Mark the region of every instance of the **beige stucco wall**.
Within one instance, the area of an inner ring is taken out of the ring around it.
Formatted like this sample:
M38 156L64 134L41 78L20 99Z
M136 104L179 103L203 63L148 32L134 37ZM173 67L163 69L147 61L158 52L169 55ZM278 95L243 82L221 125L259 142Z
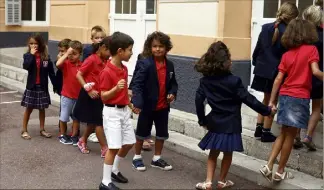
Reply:
M39 32L44 32L48 31L48 27L36 27L18 26L6 26L5 23L5 0L0 0L0 32L18 31L23 32L34 32L32 31Z
M109 22L108 18L109 8L109 0L98 0L84 1L80 0L76 1L73 0L69 1L55 0L57 1L51 0L51 11L49 33L49 39L52 40L59 41L65 38L69 38L74 40L78 40L84 43L90 43L90 32L91 28L95 25L100 25L105 28L106 31L109 32Z

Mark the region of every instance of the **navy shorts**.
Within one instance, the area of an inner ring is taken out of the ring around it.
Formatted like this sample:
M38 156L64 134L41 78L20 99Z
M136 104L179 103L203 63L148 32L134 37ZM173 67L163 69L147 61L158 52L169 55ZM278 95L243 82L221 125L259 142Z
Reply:
M144 111L140 112L137 125L136 133L136 137L139 139L143 140L148 139L151 137L151 132L153 123L153 121L155 126L156 132L156 139L158 139L165 140L169 138L168 128L168 124L169 110L168 108L156 111Z

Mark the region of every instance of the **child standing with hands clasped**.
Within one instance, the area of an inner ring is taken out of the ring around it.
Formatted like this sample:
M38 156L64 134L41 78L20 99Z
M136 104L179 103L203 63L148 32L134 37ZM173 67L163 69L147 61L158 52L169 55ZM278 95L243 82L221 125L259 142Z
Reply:
M120 183L127 183L128 179L123 176L119 171L118 167L120 160L124 159L129 151L133 146L136 141L135 136L134 129L131 122L131 112L128 107L130 103L128 95L127 83L128 75L128 70L122 63L122 61L128 61L132 55L132 50L134 42L132 38L126 34L120 32L116 32L111 36L110 47L110 52L112 56L111 60L109 60L105 69L100 73L100 84L101 98L104 104L103 113L103 125L109 149L106 153L103 170L103 180L99 187L100 190L115 190L120 189L111 182L111 179Z
M50 133L46 132L44 128L45 124L45 108L48 108L51 103L50 96L48 90L48 78L49 76L54 87L54 89L56 85L55 80L55 74L53 64L49 57L47 49L45 42L40 34L34 34L29 38L28 43L28 52L23 55L24 62L23 63L23 68L28 71L27 83L25 92L22 99L21 106L26 107L23 120L23 127L21 133L21 137L27 140L31 139L31 137L28 133L27 128L28 122L33 109L39 109L40 131L40 135L49 139L52 135Z
M155 154L152 159L151 166L164 170L171 170L172 166L165 161L161 157L164 141L169 138L168 127L168 120L170 107L170 103L174 101L177 94L178 86L175 75L174 64L166 58L167 53L172 49L172 44L169 36L161 32L154 32L147 37L144 46L143 54L147 58L138 60L137 64L138 70L133 79L132 80L132 102L134 106L133 111L136 113L140 113L139 115L136 132L137 141L135 147L135 154L132 165L137 171L145 171L146 169L142 159L141 152L144 140L151 138L151 131L153 123L154 122L156 129L156 133Z
M72 117L73 121L72 128L72 133L71 137L66 135L67 127L67 122L69 122L69 118L74 108L80 92L81 88L80 84L75 77L81 65L80 56L82 52L82 43L78 41L70 41L70 47L64 55L60 57L56 64L57 67L62 70L63 74L63 86L61 94L60 109L61 107L60 116L60 134L59 139L61 143L66 144L72 144L76 147L78 142L79 121Z
M230 52L223 42L219 41L212 44L206 52L195 65L195 70L203 74L203 78L200 79L200 84L196 92L195 102L199 125L208 130L208 132L201 141L198 146L203 150L210 149L207 164L207 177L205 181L196 185L196 189L211 189L213 179L216 167L217 159L221 151L224 155L221 165L220 178L216 187L220 189L230 187L234 185L233 181L225 180L232 162L233 151L243 151L243 147L241 135L242 131L241 114L241 105L244 103L257 112L265 116L274 115L275 109L264 105L247 91L239 77L232 75L230 70L232 65ZM213 110L205 117L205 98Z
M310 112L309 103L310 105L310 95L312 87L312 75L313 75L323 82L323 72L320 71L318 66L319 58L319 54L317 48L313 44L318 41L318 36L315 25L306 20L294 19L289 24L282 38L282 45L289 50L283 55L279 68L279 72L275 80L272 91L269 105L274 107L276 106L275 101L279 93L279 106L277 120L278 124L282 125L280 137L279 135L274 144L267 164L263 166L260 170L263 176L270 180L279 181L293 178L292 173L284 171L291 152L296 134L299 128L307 128ZM280 153L280 157L278 169L274 176L272 176L273 165L279 153Z

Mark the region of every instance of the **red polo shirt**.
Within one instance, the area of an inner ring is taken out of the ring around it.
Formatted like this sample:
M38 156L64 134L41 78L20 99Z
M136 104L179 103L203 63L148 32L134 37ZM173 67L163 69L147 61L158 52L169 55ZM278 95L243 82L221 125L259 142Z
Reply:
M78 98L81 87L81 86L76 77L75 77L81 66L81 62L79 61L76 63L72 63L68 60L65 60L63 64L60 67L63 73L63 85L61 94L66 97L73 99L77 99Z
M163 64L161 64L156 61L155 61L157 72L158 79L159 85L159 94L158 101L157 105L156 110L160 110L168 107L168 105L166 97L166 64L165 59Z
M99 77L100 73L105 67L106 63L102 61L98 55L94 54L92 54L84 61L80 69L78 70L81 72L86 83L94 82L95 84L92 88L98 91L99 91Z
M316 47L311 45L303 45L299 47L290 50L283 55L279 67L279 71L287 76L282 85L280 89L280 95L285 95L297 98L305 98L310 99L310 94L312 87L312 76L311 63L315 62L319 63L319 56L318 51Z
M39 53L37 53L35 54L36 64L37 69L36 72L36 84L40 84L40 72L41 62L41 58Z
M127 105L129 104L129 100L127 84L128 78L128 72L127 68L123 64L121 69L117 67L113 64L109 60L104 70L101 72L100 77L100 91L108 91L115 87L117 84L119 80L124 79L126 82L124 89L122 89L118 92L116 93L115 97L105 101L103 100L104 105L105 104L120 105Z

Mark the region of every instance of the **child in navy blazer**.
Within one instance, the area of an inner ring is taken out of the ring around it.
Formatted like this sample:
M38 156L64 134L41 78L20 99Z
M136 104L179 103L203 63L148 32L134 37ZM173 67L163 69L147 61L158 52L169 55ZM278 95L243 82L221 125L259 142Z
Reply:
M277 13L277 18L275 22L266 24L262 26L262 29L252 56L252 64L255 66L254 71L254 78L252 83L251 88L264 93L263 104L268 105L272 88L273 83L276 76L278 72L278 66L280 62L281 58L283 54L286 50L281 44L280 40L284 32L287 25L290 21L298 16L299 12L295 4L288 2L282 4ZM274 119L268 117L264 118L261 114L258 114L256 129L254 135L257 138L261 138L261 142L274 142L276 138L271 132L271 126Z
M31 138L27 131L27 127L29 119L33 109L39 109L40 131L40 135L49 139L52 135L50 133L46 132L44 128L45 124L45 108L48 108L51 103L50 97L48 89L48 78L49 76L55 90L56 91L55 73L53 64L49 57L46 44L44 40L40 34L33 34L28 41L28 52L23 55L24 62L23 63L23 68L28 71L27 83L25 92L22 99L21 106L26 107L23 120L23 127L21 133L21 137L27 140L31 139Z
M213 177L216 167L216 162L220 152L223 152L224 156L221 165L221 170L217 188L221 189L233 186L235 184L231 181L226 179L227 174L231 165L232 159L233 151L243 151L243 147L241 135L242 131L241 114L241 105L244 103L251 108L264 116L268 116L275 113L275 110L269 107L264 105L248 92L244 86L240 78L231 74L231 55L226 45L223 42L219 41L212 44L211 45L208 50L195 65L195 70L196 70L204 75L200 80L200 84L197 90L195 101L199 125L208 130L208 132L203 138L199 144L199 147L203 150L209 149L210 151L207 164L207 177L205 181L197 184L196 189L211 189ZM204 103L206 99L212 109L210 113L205 117L205 107Z
M170 103L174 101L177 94L178 86L175 75L174 64L166 58L166 54L171 50L172 44L169 36L161 32L154 32L148 36L144 46L144 50L142 54L145 58L137 61L138 70L133 79L131 88L133 92L132 101L134 107L133 110L136 114L140 112L137 125L136 134L137 139L135 147L135 155L133 159L133 167L140 171L147 170L146 169L141 156L141 151L144 140L150 138L152 126L154 121L156 129L155 153L150 166L159 168L163 170L171 170L172 166L162 159L161 156L164 141L169 137L168 130L168 120L170 107Z

